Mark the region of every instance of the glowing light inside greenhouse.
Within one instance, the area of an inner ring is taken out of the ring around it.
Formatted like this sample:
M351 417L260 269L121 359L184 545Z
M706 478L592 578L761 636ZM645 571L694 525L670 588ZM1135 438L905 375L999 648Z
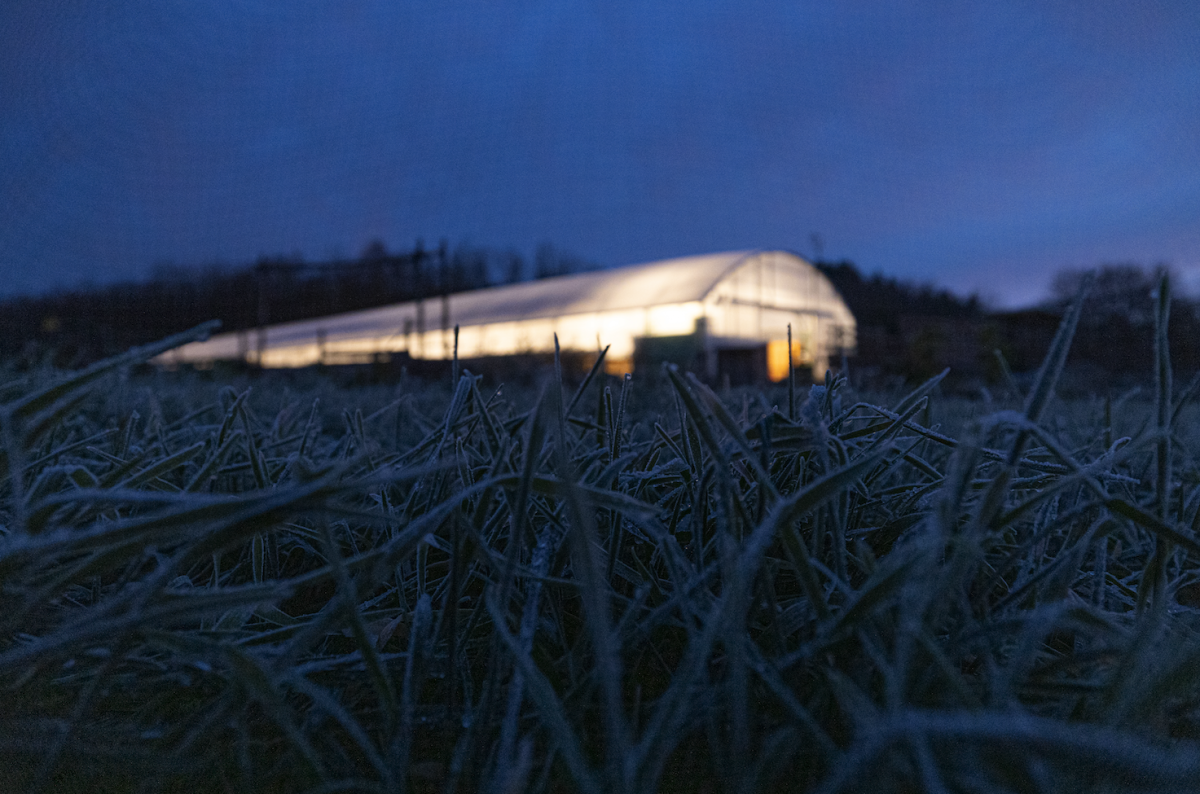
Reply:
M401 354L415 359L444 360L454 355L454 326L459 326L457 354L462 359L551 353L556 335L562 350L595 353L608 345L608 372L630 371L641 339L692 336L708 355L719 350L765 348L766 375L777 381L786 377L788 325L792 327L794 365L821 367L832 350L854 346L854 319L830 283L806 261L786 252L740 252L683 258L435 297L357 312L218 335L207 341L190 344L159 357L160 363L207 363L217 360L242 360L271 368L366 363Z

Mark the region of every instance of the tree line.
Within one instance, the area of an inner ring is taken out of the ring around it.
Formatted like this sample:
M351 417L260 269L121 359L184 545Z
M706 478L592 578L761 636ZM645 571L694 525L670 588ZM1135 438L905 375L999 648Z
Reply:
M1056 274L1048 296L1036 306L1016 311L991 311L974 296L964 297L927 285L912 284L880 275L865 277L850 261L816 263L840 292L858 321L858 348L850 363L859 365L861 375L884 379L920 380L949 367L958 384L990 385L1005 382L1007 370L1018 373L1035 371L1045 354L1061 317L1090 272L1092 280L1068 363L1071 379L1067 382L1083 389L1136 384L1151 369L1154 353L1154 306L1163 274L1176 286L1179 279L1164 265L1148 267L1134 263L1109 263L1093 269L1065 269ZM1200 302L1173 287L1168 334L1175 371L1189 373L1200 371Z
M298 256L263 257L247 265L194 267L159 265L149 279L60 290L37 296L17 296L0 301L0 358L24 367L47 363L65 367L78 366L216 318L227 331L328 315L590 269L596 266L547 244L540 246L531 262L512 250L500 251L464 245L451 248L444 240L435 248L426 248L420 240L409 251L391 252L382 241L373 241L355 258L311 263Z
M0 301L0 358L18 366L79 366L217 317L225 330L239 330L593 269L599 266L544 244L529 261L516 252L445 243L429 249L419 240L409 251L394 252L375 240L355 258L311 263L298 256L265 257L243 266L157 267L149 279L58 291L38 296L17 296ZM1061 315L1084 277L1083 270L1064 270L1055 277L1050 294L1040 305L1021 311L990 311L978 298L876 274L867 276L850 260L815 262L838 290L858 320L857 348L848 363L867 381L919 380L950 367L958 383L982 385L1001 383L1012 372L1033 371L1044 355ZM1142 374L1153 359L1154 292L1165 269L1122 262L1097 268L1069 364L1085 382L1112 383ZM1175 365L1180 372L1200 371L1200 305L1175 290L1168 333Z

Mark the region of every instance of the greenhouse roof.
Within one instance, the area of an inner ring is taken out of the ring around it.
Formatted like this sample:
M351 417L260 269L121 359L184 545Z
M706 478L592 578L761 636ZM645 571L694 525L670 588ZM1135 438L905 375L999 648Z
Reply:
M246 338L253 330L221 334L207 341L189 344L163 356L163 360L186 361L244 357L252 346L265 344L263 351L293 350L288 361L323 358L335 343L378 350L409 349L408 334L444 334L449 327L487 328L490 336L477 344L491 351L535 345L536 340L526 338L512 325L525 326L527 321L562 322L566 318L594 317L597 324L571 336L566 326L545 331L546 338L565 333L564 343L600 337L623 344L648 332L651 323L660 328L680 326L674 333L687 333L703 310L698 307L730 276L763 257L781 257L805 269L812 267L796 256L779 252L748 250L678 258L481 289L328 316L267 326L257 341ZM628 313L659 308L680 317L648 314L630 317ZM440 338L440 344L412 339L418 350L444 347L445 340ZM753 322L761 335L761 316ZM502 344L498 333L513 337ZM815 307L796 307L791 310L810 310Z
M555 316L645 307L701 300L723 277L755 251L741 251L671 259L571 275L547 278L531 282L487 288L454 295L456 320L463 324L487 323L515 319Z
M738 251L665 260L451 294L454 322L464 326L684 303L703 299L724 276L757 251ZM411 312L411 302L270 326L273 344L283 344L291 338L308 337L318 325L329 339L376 333L379 327L392 325L392 316ZM423 300L430 304L441 299L436 295ZM437 319L430 317L431 326Z

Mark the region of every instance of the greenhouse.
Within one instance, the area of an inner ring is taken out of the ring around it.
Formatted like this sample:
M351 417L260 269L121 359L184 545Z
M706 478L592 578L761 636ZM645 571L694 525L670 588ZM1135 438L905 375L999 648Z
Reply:
M555 334L563 350L595 354L607 346L606 369L613 374L628 372L649 359L679 359L712 377L733 370L763 375L778 382L788 370L788 329L791 325L793 363L823 375L831 357L854 348L855 319L829 280L799 256L781 251L744 251L672 259L434 297L371 309L217 335L208 340L183 346L159 358L160 363L206 366L217 360L237 360L272 368L366 363L407 356L413 359L449 359L454 355L457 329L457 356L463 360L553 352Z

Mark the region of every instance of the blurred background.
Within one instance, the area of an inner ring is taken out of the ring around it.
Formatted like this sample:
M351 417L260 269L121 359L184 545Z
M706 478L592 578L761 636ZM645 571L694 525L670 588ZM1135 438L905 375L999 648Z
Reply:
M860 319L860 355L925 359L901 367L909 376L955 358L943 349L967 332L974 362L1004 344L1019 361L1020 335L1048 323L1079 270L1108 265L1112 294L1146 298L1156 268L1171 269L1179 295L1194 295L1200 278L1200 5L1190 0L818 4L756 0L657 3L384 1L190 3L8 0L0 9L0 315L6 352L64 350L79 361L219 311L228 328L255 323L256 290L270 277L278 303L322 313L442 291L691 254L750 248L787 248L824 265Z

